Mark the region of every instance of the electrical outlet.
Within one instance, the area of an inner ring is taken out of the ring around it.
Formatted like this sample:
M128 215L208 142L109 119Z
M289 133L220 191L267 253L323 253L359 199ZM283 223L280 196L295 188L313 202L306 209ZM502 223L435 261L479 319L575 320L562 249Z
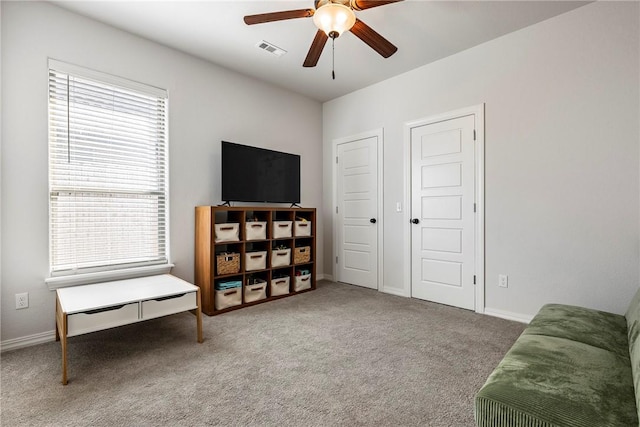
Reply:
M504 274L499 274L498 279L498 286L504 288L508 288L508 275Z
M23 309L28 308L29 304L29 300L28 293L21 293L15 295L16 305L16 309Z

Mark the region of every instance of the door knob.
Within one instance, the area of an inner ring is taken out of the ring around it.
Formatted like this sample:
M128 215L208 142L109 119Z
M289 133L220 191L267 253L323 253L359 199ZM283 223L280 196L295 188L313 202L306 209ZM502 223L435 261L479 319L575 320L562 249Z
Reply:
M415 218L410 221L414 224L419 224L419 222L420 222L418 218Z
M374 218L371 218L370 221L370 223L374 224L378 221Z

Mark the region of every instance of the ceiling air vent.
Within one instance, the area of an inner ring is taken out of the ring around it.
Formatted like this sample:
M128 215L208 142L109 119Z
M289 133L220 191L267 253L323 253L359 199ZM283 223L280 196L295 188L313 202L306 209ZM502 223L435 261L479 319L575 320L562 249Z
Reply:
M258 43L255 45L259 48L266 51L279 57L280 56L281 56L288 52L270 43L263 40Z

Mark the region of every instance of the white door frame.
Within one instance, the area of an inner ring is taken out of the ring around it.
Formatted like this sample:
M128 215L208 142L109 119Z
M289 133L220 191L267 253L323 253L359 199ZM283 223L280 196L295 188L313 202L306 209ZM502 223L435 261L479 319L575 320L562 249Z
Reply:
M337 162L338 145L372 137L377 137L377 166L378 170L376 219L378 244L377 245L377 289L380 291L384 289L383 276L383 227L384 223L383 212L383 144L384 129L380 128L350 136L334 139L332 143L332 184L333 248L332 273L334 281L338 281L337 270L337 266L335 261L338 251L338 245L337 214L336 210L338 205L337 182L338 173Z
M484 236L484 103L477 105L452 111L404 123L404 148L405 152L404 165L405 174L404 179L405 204L404 219L405 252L404 257L404 287L407 297L411 297L411 231L410 222L412 209L411 204L411 129L422 126L456 118L462 116L475 115L475 129L476 133L475 148L475 201L476 205L475 228L475 262L476 270L475 311L479 313L484 313L485 305L485 277Z

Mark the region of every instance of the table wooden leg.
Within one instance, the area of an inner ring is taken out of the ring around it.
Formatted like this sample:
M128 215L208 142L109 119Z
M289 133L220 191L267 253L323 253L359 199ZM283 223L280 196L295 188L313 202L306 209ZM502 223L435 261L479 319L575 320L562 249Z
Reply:
M65 335L61 336L62 359L62 384L67 386L67 339Z
M58 299L56 297L56 340L60 340L61 344L62 356L62 384L67 386L67 327L66 325L67 317L66 313L63 312Z
M201 298L200 289L196 290L197 296L197 307L196 311L197 325L197 340L198 344L203 342L202 325L201 301Z

